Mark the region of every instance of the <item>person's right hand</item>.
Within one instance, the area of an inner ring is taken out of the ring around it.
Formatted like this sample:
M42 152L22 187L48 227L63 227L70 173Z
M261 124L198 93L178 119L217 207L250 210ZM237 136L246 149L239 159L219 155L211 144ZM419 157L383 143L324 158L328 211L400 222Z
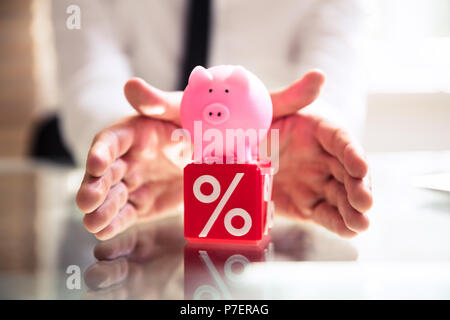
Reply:
M169 122L151 119L144 116L131 116L107 128L99 133L94 140L90 149L86 164L86 172L77 195L77 203L80 210L85 213L84 222L85 228L100 240L108 239L128 228L138 220L142 220L166 210L168 206L176 207L181 204L182 184L182 169L184 165L180 160L177 147L179 143L171 141L171 135L176 126Z

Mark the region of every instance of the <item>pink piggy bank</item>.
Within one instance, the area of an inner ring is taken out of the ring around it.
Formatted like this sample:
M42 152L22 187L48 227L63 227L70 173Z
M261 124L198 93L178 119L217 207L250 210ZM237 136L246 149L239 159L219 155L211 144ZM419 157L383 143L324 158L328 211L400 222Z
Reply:
M241 66L222 65L206 69L200 66L195 67L191 73L188 83L183 95L180 108L181 124L190 134L194 149L194 161L199 162L212 160L217 163L224 163L220 161L244 163L254 160L258 157L259 142L266 136L272 120L272 103L270 95L263 83L253 74Z

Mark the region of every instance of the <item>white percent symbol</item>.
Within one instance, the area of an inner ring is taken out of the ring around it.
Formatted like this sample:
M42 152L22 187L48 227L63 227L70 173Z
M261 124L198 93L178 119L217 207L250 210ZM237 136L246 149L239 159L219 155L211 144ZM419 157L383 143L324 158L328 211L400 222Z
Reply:
M219 198L221 189L219 181L214 177L210 175L202 175L196 179L193 185L193 192L197 200L203 203L211 203ZM224 218L224 225L226 229L231 235L238 236L242 236L248 233L252 225L252 220L250 214L245 210L241 208L233 208L227 212ZM225 192L198 237L206 237L226 204L245 173L236 173L236 174L229 186ZM231 222L235 216L240 216L244 221L243 227L238 228L234 227ZM201 186L205 183L208 183L212 186L213 190L210 195L205 195L201 190Z

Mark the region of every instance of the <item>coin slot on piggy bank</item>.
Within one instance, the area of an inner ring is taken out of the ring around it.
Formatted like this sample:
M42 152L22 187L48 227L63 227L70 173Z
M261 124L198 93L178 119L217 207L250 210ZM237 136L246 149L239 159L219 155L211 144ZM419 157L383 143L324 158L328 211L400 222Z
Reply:
M266 136L272 122L272 102L268 91L262 82L254 75L241 66L218 66L207 69L197 66L192 72L187 86L183 94L180 111L182 126L190 135L194 148L193 161L184 168L184 215L185 237L191 242L202 242L256 244L262 241L272 228L274 208L272 198L273 172L270 161L260 161L259 152L260 143Z

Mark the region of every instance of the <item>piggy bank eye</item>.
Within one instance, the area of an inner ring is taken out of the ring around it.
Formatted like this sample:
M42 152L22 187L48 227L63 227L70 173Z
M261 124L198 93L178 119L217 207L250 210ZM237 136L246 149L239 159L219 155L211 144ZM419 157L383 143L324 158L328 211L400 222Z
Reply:
M209 89L210 94L213 90L214 89Z
M226 91L224 92L229 93L229 90L227 89L224 90Z

